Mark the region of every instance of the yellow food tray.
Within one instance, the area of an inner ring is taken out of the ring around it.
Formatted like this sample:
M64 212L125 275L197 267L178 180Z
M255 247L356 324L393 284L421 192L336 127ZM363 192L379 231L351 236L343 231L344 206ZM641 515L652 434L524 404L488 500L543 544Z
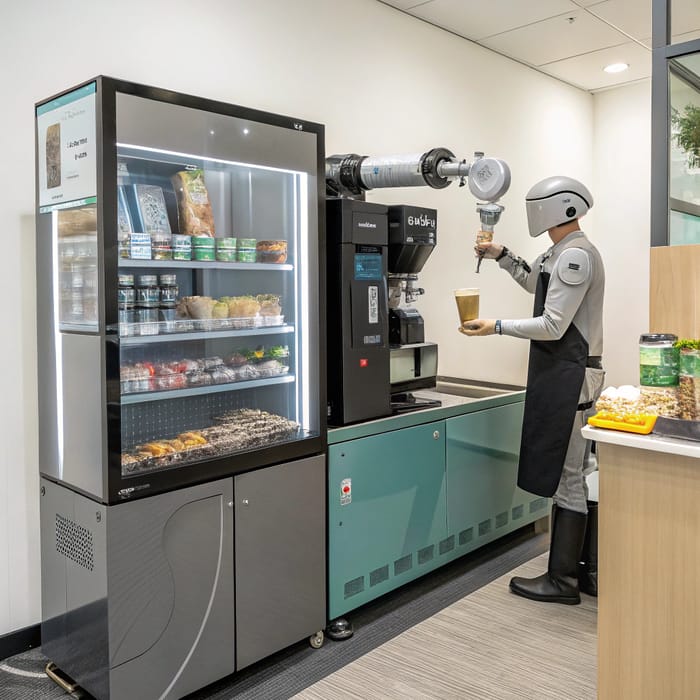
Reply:
M654 415L644 415L639 417L645 421L641 424L627 423L622 421L618 421L599 418L597 416L593 416L588 419L588 423L593 426L608 429L630 432L640 434L648 434L653 430L657 417Z

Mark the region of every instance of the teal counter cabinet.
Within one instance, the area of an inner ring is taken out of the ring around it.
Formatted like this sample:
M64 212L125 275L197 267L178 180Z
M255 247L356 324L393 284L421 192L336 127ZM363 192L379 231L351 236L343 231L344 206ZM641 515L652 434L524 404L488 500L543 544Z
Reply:
M328 455L328 599L330 621L477 548L548 514L549 501L517 488L517 468L525 392L518 392L501 398L457 403L453 397L441 407L330 431Z
M447 536L445 477L445 420L388 432L329 446L329 617L333 619L439 566L438 546Z
M514 403L453 418L446 421L446 444L448 533L456 540L455 555L459 556L548 514L548 500L533 495L517 487L517 470L524 403Z

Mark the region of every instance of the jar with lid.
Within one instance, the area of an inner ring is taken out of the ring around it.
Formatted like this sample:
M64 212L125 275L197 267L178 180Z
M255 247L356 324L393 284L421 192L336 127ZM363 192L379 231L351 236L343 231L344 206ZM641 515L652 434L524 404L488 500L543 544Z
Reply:
M679 379L679 351L673 346L677 340L677 336L673 334L642 334L639 341L640 363L640 384L645 387L677 387Z
M178 298L179 290L177 282L177 276L174 274L162 274L159 278L159 302L160 308L173 309L176 307Z
M119 274L118 279L118 310L126 310L133 309L135 306L136 294L134 284L134 276L131 274Z
M177 276L174 274L162 274L159 279L160 298L159 319L161 323L161 331L168 333L175 331L175 323L176 307L178 298L179 290L177 282Z
M160 292L157 281L157 275L140 275L138 278L138 285L136 291L136 306L140 308L158 308L160 299Z

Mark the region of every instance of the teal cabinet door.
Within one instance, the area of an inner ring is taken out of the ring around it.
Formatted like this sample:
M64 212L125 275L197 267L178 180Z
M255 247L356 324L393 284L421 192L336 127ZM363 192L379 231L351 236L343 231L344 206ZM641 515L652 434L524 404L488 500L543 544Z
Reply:
M455 557L462 554L548 514L548 500L528 493L517 487L517 470L524 403L519 402L447 419L447 489L448 533L456 539Z
M445 486L445 421L432 423L341 443L329 446L329 618L333 619L435 568L445 561L440 555L447 533Z

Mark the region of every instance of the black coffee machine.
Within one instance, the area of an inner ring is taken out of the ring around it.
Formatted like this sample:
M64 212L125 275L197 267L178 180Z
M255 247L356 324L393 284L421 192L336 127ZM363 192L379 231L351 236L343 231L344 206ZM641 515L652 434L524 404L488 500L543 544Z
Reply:
M387 206L354 199L329 198L326 203L327 259L327 307L328 423L333 427L390 415L389 330L387 292L388 229Z
M436 382L438 355L437 344L425 341L423 318L413 304L417 297L424 293L424 289L417 285L418 276L437 243L437 210L403 205L389 207L389 253L388 257L389 285L390 384L392 412L396 413L440 405L438 400L417 399L410 392L417 389L434 387Z
M328 421L330 426L339 426L439 404L439 402L415 399L408 391L435 386L437 370L437 345L424 340L423 319L411 303L421 291L414 284L436 241L436 210L405 206L388 207L358 199L328 198L326 204L327 257Z

